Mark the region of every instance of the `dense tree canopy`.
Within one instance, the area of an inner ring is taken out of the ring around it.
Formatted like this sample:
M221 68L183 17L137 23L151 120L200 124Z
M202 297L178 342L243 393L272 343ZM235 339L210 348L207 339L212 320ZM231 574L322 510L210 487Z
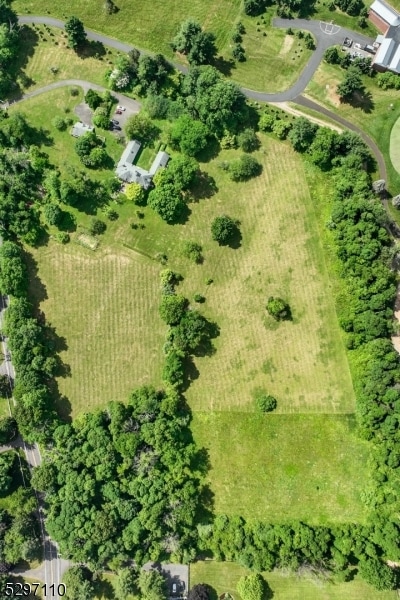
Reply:
M78 18L72 15L65 23L65 30L67 34L68 38L68 43L69 47L75 50L79 49L86 41L86 33L82 21Z
M207 145L209 133L207 127L201 121L195 120L186 115L181 115L173 124L170 133L170 141L174 148L179 148L182 153L191 156L195 156L203 150Z
M179 31L172 42L172 48L176 51L188 56L189 63L195 65L200 65L210 63L216 55L215 37L212 33L203 31L200 23L193 19L188 19L181 24Z
M140 565L147 560L156 560L164 553L171 554L178 561L187 558L193 547L193 524L198 498L199 484L193 464L195 448L188 443L187 416L179 400L172 392L168 394L146 386L133 392L127 405L111 402L106 410L82 416L71 425L61 425L54 433L55 448L37 471L32 484L45 493L49 508L47 523L49 532L60 545L61 552L76 561L104 567L115 554L131 557Z

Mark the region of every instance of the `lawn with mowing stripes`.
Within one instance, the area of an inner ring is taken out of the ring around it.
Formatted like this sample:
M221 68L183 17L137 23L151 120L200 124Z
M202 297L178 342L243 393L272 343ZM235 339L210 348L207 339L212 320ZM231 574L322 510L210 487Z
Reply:
M55 3L50 0L18 0L12 4L15 11L20 14L50 15L65 20L73 14L83 20L85 26L92 29L133 45L172 56L172 51L170 44L181 22L188 17L192 17L198 20L206 30L212 31L216 36L218 47L223 47L230 36L232 27L240 12L241 0L154 0L150 3L139 0L115 0L115 4L119 10L114 15L108 15L104 8L104 0L70 0L67 4Z
M196 442L208 450L210 463L208 481L213 492L216 514L238 515L248 519L255 519L271 522L281 522L299 519L307 523L320 524L332 522L363 521L366 515L361 502L360 495L368 481L367 459L368 447L356 437L354 420L352 416L320 415L264 415L243 413L215 412L194 412L192 428Z
M264 578L273 594L273 600L395 600L398 596L396 591L387 591L379 592L361 580L356 577L353 581L345 583L330 582L321 580L310 574L302 576L298 576L286 572L277 571L270 573L263 573ZM199 562L190 564L190 587L199 583L208 583L215 591L211 598L215 599L216 595L225 592L230 592L236 600L242 600L236 590L237 582L241 576L249 574L250 570L233 563L224 563L212 561Z
M61 397L59 408L62 414L67 414L71 403L73 415L104 405L110 400L125 401L135 386L150 383L159 384L162 359L162 348L165 332L158 316L159 291L158 266L149 260L121 247L117 253L101 247L95 252L72 243L65 247L50 240L48 246L32 251L32 256L38 267L37 277L31 279L31 294L65 343L60 343L61 348L60 357L70 370L68 375L57 380Z
M390 138L390 158L393 166L400 175L400 119L399 117L393 126L391 131Z

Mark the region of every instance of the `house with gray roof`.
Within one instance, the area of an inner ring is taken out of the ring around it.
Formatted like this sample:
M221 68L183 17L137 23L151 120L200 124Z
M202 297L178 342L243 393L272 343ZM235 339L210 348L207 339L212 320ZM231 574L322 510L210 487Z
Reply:
M70 131L70 132L73 137L77 137L77 138L82 136L89 132L94 131L94 127L87 125L86 124L81 122L76 122L78 123L75 123Z
M160 168L166 167L170 157L166 152L162 151L158 152L148 172L134 163L139 152L141 145L137 140L131 140L127 145L122 154L115 171L117 177L126 183L139 183L146 191L151 186L153 177Z

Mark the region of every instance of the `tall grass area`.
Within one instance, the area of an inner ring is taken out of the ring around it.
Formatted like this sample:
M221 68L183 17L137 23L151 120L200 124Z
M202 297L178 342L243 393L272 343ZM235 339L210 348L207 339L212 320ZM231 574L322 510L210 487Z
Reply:
M103 3L95 0L88 0L84 3L80 0L70 0L67 4L55 3L50 0L18 0L12 5L18 14L49 15L65 20L73 14L83 20L85 26L136 46L172 56L171 42L181 21L189 17L199 20L204 28L215 33L218 47L224 47L230 35L230 29L238 16L241 4L240 0L171 0L152 0L151 4L138 0L116 0L115 4L118 8L118 12L111 15L107 14Z
M352 582L340 583L329 581L324 581L306 573L302 576L277 571L263 574L273 600L395 600L398 596L396 591L386 591L380 592L374 589L364 582L356 577ZM242 600L236 589L237 583L241 576L249 574L249 570L233 563L223 563L212 561L201 561L190 564L190 586L200 583L208 583L213 589L212 600L224 592L230 592L236 600Z
M210 467L207 478L214 495L214 507L216 514L235 515L270 522L284 522L298 519L311 524L363 521L366 516L360 497L368 479L367 466L368 446L356 438L354 418L329 415L265 415L210 411L194 413L192 428L196 442L209 452Z

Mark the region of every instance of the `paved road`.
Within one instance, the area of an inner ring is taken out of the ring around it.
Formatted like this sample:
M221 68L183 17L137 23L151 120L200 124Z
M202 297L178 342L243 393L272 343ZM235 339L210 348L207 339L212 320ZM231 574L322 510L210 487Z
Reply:
M292 87L282 92L276 93L269 93L265 91L258 91L242 88L247 97L256 100L266 102L282 102L292 100L304 91L319 65L327 48L334 45L342 44L344 37L351 37L353 41L362 44L372 44L372 39L347 29L336 26L331 30L331 26L314 20L298 19L289 19L275 18L272 25L278 28L289 28L307 30L316 38L316 49L298 79ZM86 28L88 39L99 42L123 52L129 52L133 46ZM65 22L51 17L41 16L25 15L19 17L19 23L24 24L43 24L64 29ZM176 62L174 66L182 72L186 72L188 68ZM139 48L140 52L147 52Z
M45 526L43 510L43 499L40 494L36 494L37 504L38 508L37 513L43 544L43 561L40 567L33 572L19 572L18 574L29 576L32 575L46 585L46 593L42 594L45 599L58 600L59 596L57 591L62 575L69 565L69 562L62 559L58 556L58 549L56 545L50 538L46 531ZM24 449L26 460L30 470L40 465L41 457L39 446L27 444L19 437L9 445L0 447L0 452L17 447ZM7 343L7 339L5 336L1 338L1 347L4 360L0 367L1 374L7 374L9 378L12 393L12 384L15 379L15 373ZM9 297L0 295L0 331L3 327L4 315L9 303ZM50 592L49 586L54 584L55 588L55 593ZM0 246L3 240L0 237Z

